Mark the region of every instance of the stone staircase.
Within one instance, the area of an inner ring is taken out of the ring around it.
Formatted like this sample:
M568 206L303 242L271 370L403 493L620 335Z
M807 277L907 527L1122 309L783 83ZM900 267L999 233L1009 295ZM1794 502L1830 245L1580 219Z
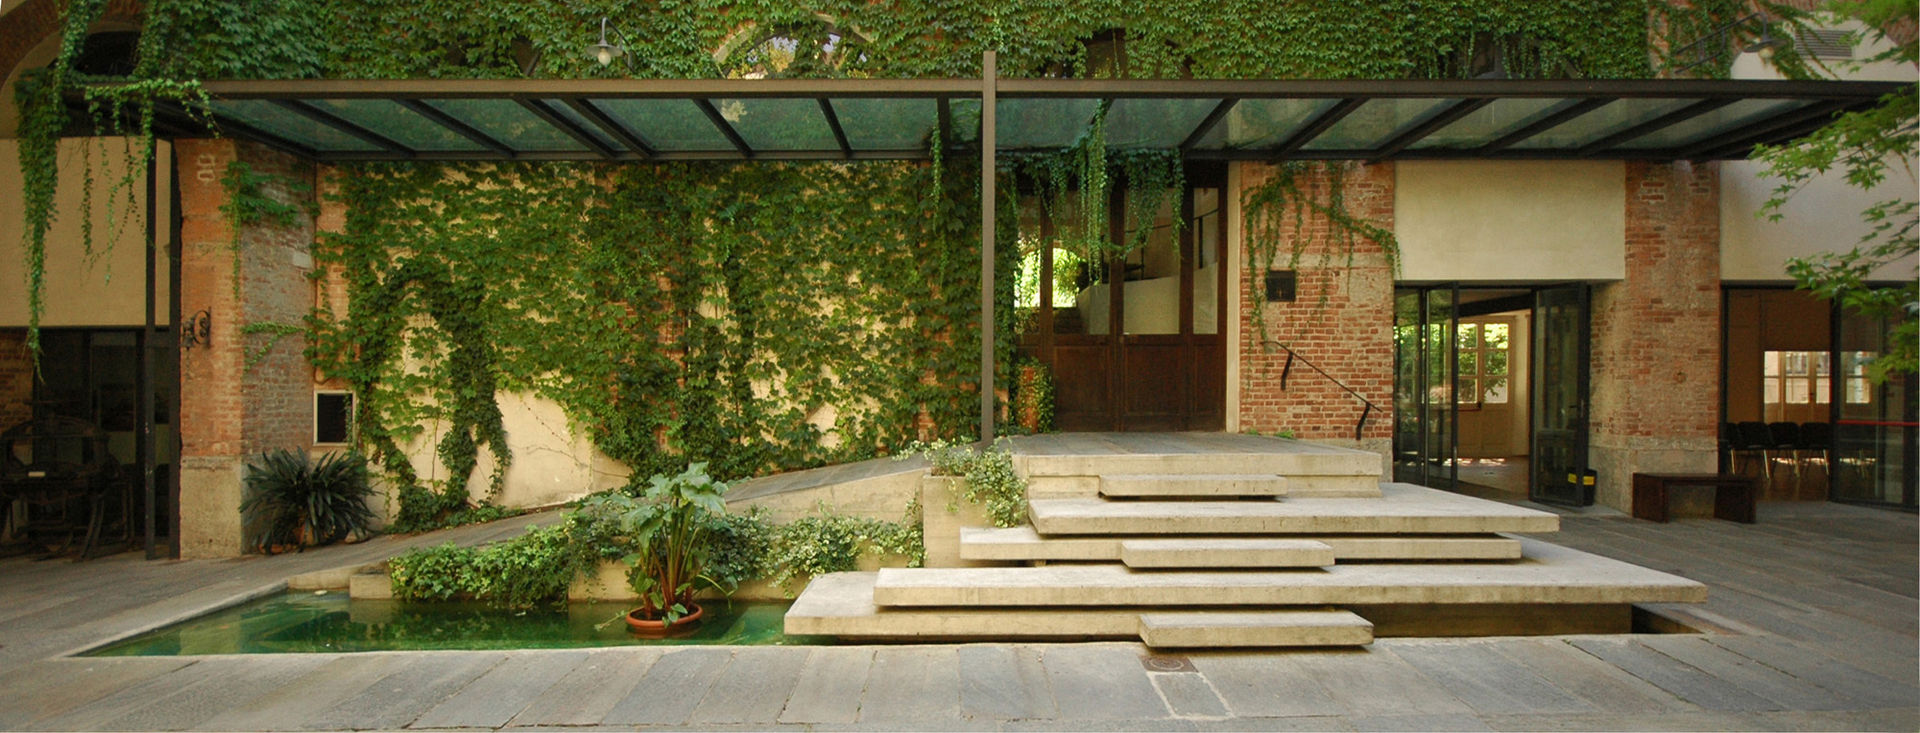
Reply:
M1120 436L1083 437L1080 453L1059 444L1015 445L1016 465L1031 483L1031 527L960 529L960 557L987 567L899 569L825 575L813 580L785 617L787 633L865 640L1043 639L1125 638L1159 648L1358 646L1380 635L1444 635L1498 633L1618 633L1630 630L1632 603L1704 601L1705 588L1694 581L1508 534L1556 532L1558 515L1406 484L1380 483L1380 459L1373 453L1251 436L1216 436L1214 451L1135 447Z

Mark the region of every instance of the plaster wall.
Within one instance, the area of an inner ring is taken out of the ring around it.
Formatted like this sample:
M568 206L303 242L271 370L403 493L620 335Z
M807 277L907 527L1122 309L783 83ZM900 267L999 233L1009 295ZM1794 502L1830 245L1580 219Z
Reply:
M1616 280L1625 276L1624 167L1619 161L1405 161L1395 164L1394 231L1402 252L1400 280L1482 282L1575 280Z
M46 237L43 327L109 326L140 326L147 319L142 298L146 280L146 192L143 176L136 175L130 202L127 190L113 190L128 169L128 157L136 138L67 138L59 142L59 173L53 221ZM0 197L0 284L0 327L25 327L29 322L29 310L25 279L25 215L17 140L0 139L0 190L12 193ZM154 287L157 323L169 323L171 228L167 224L171 193L167 175L172 163L172 146L160 141L156 154L157 256ZM83 222L91 220L93 253L89 255L82 235ZM92 209L84 207L87 170L92 167Z
M1916 200L1915 159L1892 164L1889 178L1871 191L1849 186L1840 170L1814 177L1785 204L1780 221L1769 221L1756 215L1780 182L1764 176L1764 165L1746 161L1727 161L1722 167L1720 226L1723 237L1720 264L1722 280L1753 283L1790 283L1785 267L1789 259L1852 249L1871 228L1860 219L1860 212L1875 202L1893 199ZM1920 78L1913 66L1892 62L1864 64L1852 69L1830 60L1828 67L1838 78L1861 81L1898 81L1913 83ZM1781 79L1781 74L1756 54L1740 54L1731 68L1732 79ZM1911 256L1873 272L1872 278L1905 282L1915 277L1920 258ZM1868 58L1887 47L1882 42L1855 49L1855 58ZM1858 23L1840 26L1858 31Z

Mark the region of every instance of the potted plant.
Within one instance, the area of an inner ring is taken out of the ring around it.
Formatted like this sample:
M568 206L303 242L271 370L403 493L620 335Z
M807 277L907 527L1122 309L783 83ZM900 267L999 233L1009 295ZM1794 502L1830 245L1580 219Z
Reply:
M623 559L631 568L627 579L642 605L627 614L627 623L635 633L651 636L664 636L691 630L703 611L693 600L696 592L715 585L704 573L713 553L709 532L712 517L726 512L722 497L728 485L707 476L704 463L694 463L677 476L653 475L638 499L619 494L602 500L616 505L622 531L632 540L634 551Z
M306 452L282 449L259 455L256 462L249 462L244 483L247 491L241 509L246 528L245 543L249 548L270 554L280 548L296 548L337 543L351 535L369 535L376 520L367 500L373 493L366 458L355 452L329 453L312 462Z

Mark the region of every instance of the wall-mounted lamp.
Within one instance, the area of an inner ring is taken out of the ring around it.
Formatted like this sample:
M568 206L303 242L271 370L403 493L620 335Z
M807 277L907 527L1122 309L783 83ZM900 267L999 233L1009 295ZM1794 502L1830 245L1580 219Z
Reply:
M627 56L627 49L623 46L610 44L608 40L608 32L610 28L609 18L603 16L600 23L600 35L598 43L590 47L590 52L600 65L604 67L609 66L616 60ZM611 30L626 44L631 45L630 39L616 26L611 26ZM632 65L630 59L627 64Z
M1773 37L1771 33L1772 24L1765 22L1763 18L1761 28L1761 37L1743 47L1743 52L1760 54L1764 58L1770 59L1776 50L1788 46L1786 39ZM1750 18L1760 16L1756 13L1749 16Z
M203 309L191 315L180 324L180 344L182 348L192 348L198 346L210 347L211 317L209 310Z

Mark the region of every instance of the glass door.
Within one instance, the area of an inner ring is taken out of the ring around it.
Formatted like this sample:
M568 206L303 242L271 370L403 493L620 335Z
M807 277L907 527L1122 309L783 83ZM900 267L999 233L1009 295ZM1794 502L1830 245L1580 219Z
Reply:
M1454 398L1458 376L1458 285L1397 289L1395 311L1395 397L1394 480L1453 490L1457 481L1457 407Z
M1584 480L1588 466L1589 312L1589 288L1584 283L1536 290L1533 310L1532 449L1533 474L1529 494L1533 501L1572 506L1588 506L1594 502L1594 488Z
M1850 315L1839 319L1839 331L1833 360L1839 364L1838 377L1831 386L1839 393L1831 401L1835 415L1834 440L1828 462L1832 499L1836 501L1882 505L1913 509L1916 501L1916 436L1920 431L1920 404L1916 403L1915 375L1894 375L1877 382L1870 374L1870 365L1885 352L1885 340L1891 328L1881 319Z

